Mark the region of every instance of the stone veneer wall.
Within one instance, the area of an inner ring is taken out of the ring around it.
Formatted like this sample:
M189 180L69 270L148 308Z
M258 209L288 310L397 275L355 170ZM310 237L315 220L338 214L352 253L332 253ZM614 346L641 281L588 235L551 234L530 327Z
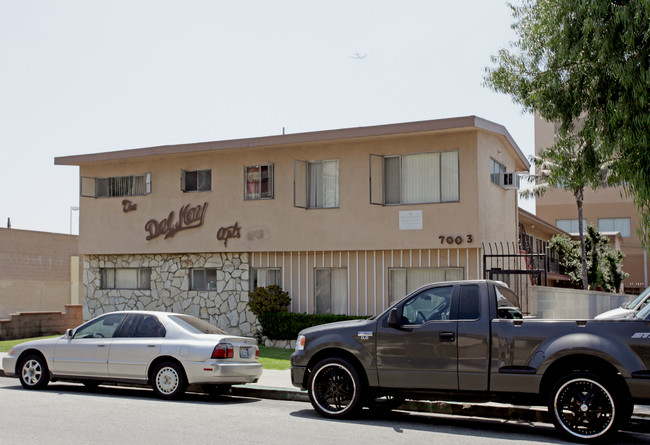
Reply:
M107 312L119 310L156 310L189 314L207 321L233 335L253 336L261 328L256 318L247 308L249 285L249 255L245 253L207 253L205 254L161 255L88 255L84 257L83 279L85 290L85 297L83 305L84 319L89 319ZM101 289L101 268L151 268L151 290ZM217 278L216 289L200 291L190 290L190 268L217 268Z

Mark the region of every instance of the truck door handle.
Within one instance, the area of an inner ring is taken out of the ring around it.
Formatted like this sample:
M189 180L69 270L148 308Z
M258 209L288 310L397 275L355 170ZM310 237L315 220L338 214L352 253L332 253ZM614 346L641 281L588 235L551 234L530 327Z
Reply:
M455 334L452 332L440 332L439 335L439 340L442 342L454 342L455 340Z

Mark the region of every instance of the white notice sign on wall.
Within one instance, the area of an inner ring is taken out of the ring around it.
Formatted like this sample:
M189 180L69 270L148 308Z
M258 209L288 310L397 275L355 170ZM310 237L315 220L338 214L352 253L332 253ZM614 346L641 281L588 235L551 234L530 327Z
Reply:
M422 217L422 210L416 210L412 211L399 211L399 230L422 230L423 226Z

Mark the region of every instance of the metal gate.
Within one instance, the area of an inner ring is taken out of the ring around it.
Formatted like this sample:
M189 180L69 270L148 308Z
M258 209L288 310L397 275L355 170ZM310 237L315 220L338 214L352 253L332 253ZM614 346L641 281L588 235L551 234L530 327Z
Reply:
M548 282L548 275L546 253L530 253L520 248L514 243L506 243L498 242L494 243L483 244L483 266L484 276L489 279L505 282L519 296L523 314L529 314L528 295L528 288L532 285L546 286Z

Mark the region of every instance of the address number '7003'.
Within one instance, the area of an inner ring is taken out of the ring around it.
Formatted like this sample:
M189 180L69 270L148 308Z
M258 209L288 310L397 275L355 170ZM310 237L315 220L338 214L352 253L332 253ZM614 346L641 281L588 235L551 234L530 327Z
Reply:
M470 233L464 237L460 235L455 236L439 235L438 237L440 240L441 244L455 244L459 245L463 243L465 240L468 244L473 242L473 237Z

